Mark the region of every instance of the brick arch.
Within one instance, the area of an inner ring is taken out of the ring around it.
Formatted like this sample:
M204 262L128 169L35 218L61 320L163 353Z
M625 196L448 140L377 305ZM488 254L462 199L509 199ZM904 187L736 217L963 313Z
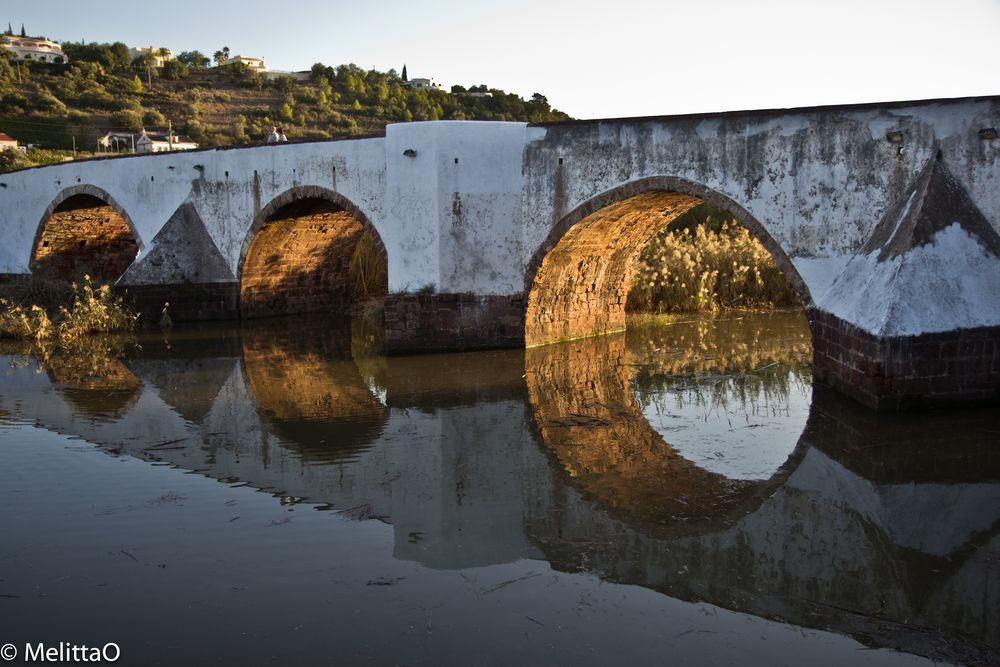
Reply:
M242 244L237 274L240 284L240 313L248 317L308 312L329 312L348 309L351 302L350 288L346 282L351 258L362 236L368 234L383 265L387 265L386 249L379 233L362 210L340 193L317 186L296 186L275 197L255 216ZM381 290L383 297L388 288L385 284Z
M88 270L98 280L117 281L143 249L142 241L128 212L105 189L89 184L79 184L63 189L51 202L39 220L32 246L29 266L33 274L58 278L73 278L81 270ZM101 201L103 206L67 208L67 203L77 199L82 204L86 198ZM92 215L72 214L81 210L97 211Z
M672 220L700 203L707 202L728 212L749 230L768 251L798 296L804 309L814 303L805 283L785 251L760 222L733 200L698 183L677 177L657 176L632 181L595 196L566 215L557 223L529 261L525 277L526 310L525 341L528 346L624 329L626 298L637 269L639 254L653 236Z

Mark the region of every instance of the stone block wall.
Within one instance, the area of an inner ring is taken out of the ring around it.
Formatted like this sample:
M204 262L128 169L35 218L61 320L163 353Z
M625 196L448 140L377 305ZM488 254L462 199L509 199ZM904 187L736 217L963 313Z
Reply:
M128 224L111 206L102 204L55 212L45 223L33 251L31 267L34 274L44 278L73 280L84 274L90 275L95 281L110 282L117 280L133 262L138 252L138 244Z
M259 317L283 314L342 311L351 306L350 268L355 249L364 232L363 227L347 211L324 211L300 216L292 214L269 222L256 234L247 253L242 272L240 307L242 317Z
M522 295L430 294L426 295L390 294L385 301L386 350L390 353L425 352L436 352L524 346L524 326L525 300Z
M814 373L819 380L877 410L896 410L938 406L960 403L1000 403L1000 327L984 327L910 336L877 336L812 307L807 313L814 336Z
M528 298L525 336L528 346L625 329L626 320L626 300L637 269L640 252L654 235L679 215L700 203L700 199L680 193L655 191L643 193L592 212L587 208L563 221L543 250L533 261L535 266L529 270Z

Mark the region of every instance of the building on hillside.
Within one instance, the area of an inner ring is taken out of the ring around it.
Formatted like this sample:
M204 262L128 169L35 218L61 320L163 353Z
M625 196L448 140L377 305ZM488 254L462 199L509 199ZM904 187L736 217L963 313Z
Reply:
M5 133L0 132L0 150L18 150L18 141Z
M237 55L231 57L222 64L227 65L237 63L241 63L245 65L253 71L264 72L268 71L265 62L262 58L259 58L242 55Z
M129 50L130 57L134 60L143 56L152 56L155 61L156 67L162 67L166 61L174 60L174 54L170 49L164 48L158 48L151 45L148 47L130 47Z
M135 153L150 153L185 150L193 150L198 148L199 144L188 137L166 132L148 132L144 129L135 141Z
M423 90L427 91L438 90L443 90L443 86L429 78L413 78L402 83L403 85L414 90Z
M168 136L168 132L149 132L145 130L138 134L120 131L110 131L98 140L98 150L105 152L147 153L197 149L200 145L188 137L174 133Z
M41 62L60 64L67 63L68 59L63 52L59 44L46 38L22 37L9 34L5 34L0 37L0 46L13 53L17 60Z

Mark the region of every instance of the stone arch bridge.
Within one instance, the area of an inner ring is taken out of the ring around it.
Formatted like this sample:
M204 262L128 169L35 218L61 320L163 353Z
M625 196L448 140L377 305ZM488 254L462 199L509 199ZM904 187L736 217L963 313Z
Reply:
M119 285L145 310L157 313L168 300L174 320L248 317L349 307L357 247L364 241L388 269L372 288L384 298L387 347L391 353L531 345L622 329L627 292L643 245L657 230L702 200L727 209L764 243L799 294L812 328L816 375L868 405L886 409L961 401L997 401L1000 388L1000 96L818 108L536 124L488 122L435 122L389 125L384 136L83 161L0 174L0 275L69 276L87 271Z

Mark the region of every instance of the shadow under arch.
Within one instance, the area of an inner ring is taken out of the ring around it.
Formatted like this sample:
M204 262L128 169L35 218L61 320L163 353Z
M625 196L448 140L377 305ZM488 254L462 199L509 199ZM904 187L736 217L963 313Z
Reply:
M129 214L105 189L89 184L79 184L65 188L59 192L46 209L38 223L29 260L29 266L32 273L38 276L61 279L73 279L87 272L98 281L116 282L133 263L144 246Z
M784 463L766 480L734 479L705 469L686 459L652 427L631 389L639 364L631 357L623 335L584 338L559 344L538 346L525 350L526 381L533 418L547 453L568 478L568 483L626 522L647 528L658 534L683 535L713 532L751 513L778 489L801 462L806 448L800 437Z
M727 196L693 181L673 176L654 176L631 181L599 194L577 207L558 222L529 261L525 277L527 301L525 324L525 344L530 347L560 340L577 338L624 329L627 295L635 276L641 251L655 234L683 213L704 202L727 211L746 228L768 251L806 309L814 303L805 283L785 251L764 226L745 209Z
M295 186L274 198L255 216L242 244L237 274L240 285L240 313L242 317L252 317L311 312L334 312L348 309L353 301L350 272L353 256L366 236L370 245L368 251L381 266L381 274L374 279L370 297L384 298L387 291L387 256L385 246L378 231L360 208L338 192L318 186Z

